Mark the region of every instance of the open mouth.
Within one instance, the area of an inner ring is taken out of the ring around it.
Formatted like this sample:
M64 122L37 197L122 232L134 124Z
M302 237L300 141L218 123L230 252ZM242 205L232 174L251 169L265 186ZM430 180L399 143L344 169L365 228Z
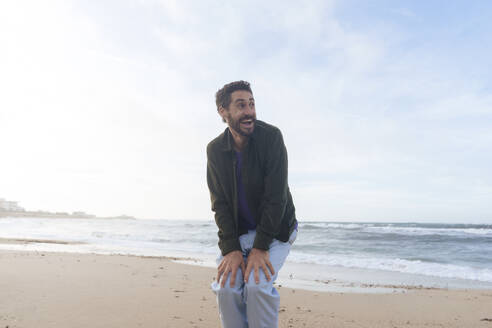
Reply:
M243 126L248 128L253 126L254 122L254 120L252 119L245 119L247 120L243 120L239 123Z

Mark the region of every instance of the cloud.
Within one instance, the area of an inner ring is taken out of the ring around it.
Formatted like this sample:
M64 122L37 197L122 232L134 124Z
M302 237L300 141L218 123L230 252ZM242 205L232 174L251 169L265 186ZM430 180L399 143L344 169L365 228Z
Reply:
M490 81L461 78L462 67L454 68L426 43L405 45L413 31L384 29L380 25L362 21L355 25L341 19L337 1L273 2L121 1L117 5L106 2L54 2L49 7L42 3L1 3L0 37L9 50L0 54L0 88L8 91L0 100L0 147L9 154L9 160L0 162L0 196L20 200L25 207L55 210L85 210L103 215L126 213L142 217L202 219L212 217L205 179L205 145L225 128L216 112L213 95L219 87L232 80L245 79L252 82L260 118L279 126L283 132L290 156L290 182L299 216L305 218L464 218L466 210L483 218L492 213L482 202L490 194L491 176L484 168L490 163L490 132L485 123L490 116L491 100L486 87ZM399 15L419 12L413 8L397 10Z
M389 12L402 16L406 18L415 18L417 15L413 11L408 8L395 8L393 9L389 9Z

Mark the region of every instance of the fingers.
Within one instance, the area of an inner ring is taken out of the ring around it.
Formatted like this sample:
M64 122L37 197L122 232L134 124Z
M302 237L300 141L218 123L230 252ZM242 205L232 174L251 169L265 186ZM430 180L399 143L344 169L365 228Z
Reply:
M242 264L240 265L242 273L243 273L244 276L245 274L246 269L244 261L240 263Z
M222 276L222 280L220 282L220 287L224 287L228 276L229 276L230 270L225 270L223 275Z
M272 276L275 275L275 271L273 267L273 266L269 260L267 260L266 263Z
M225 286L229 274L233 274L230 278L230 287L235 287L236 279L239 268L242 272L244 277L244 282L248 283L251 274L256 284L259 284L260 280L260 270L264 271L265 279L270 282L275 274L273 266L268 258L268 253L265 253L251 252L246 263L242 257L238 260L236 255L236 259L221 262L218 268L217 281L220 281L221 287Z
M267 270L267 265L266 267L263 263L262 267L261 267L264 273L267 280L268 281L272 280L271 279L269 270Z
M223 266L224 268L223 264L224 262L222 261L218 267L217 272L217 274L216 281L219 282L221 277L223 273Z
M241 251L233 251L235 252L228 253L222 260L217 269L217 283L220 283L221 287L224 288L230 273L233 277L230 277L230 287L234 287L236 282L236 276L237 278L239 267L244 273L245 269L245 263Z
M231 288L234 287L237 273L237 267L233 268L232 271L230 281L230 286Z
M251 263L254 261L248 262L244 276L244 281L247 283L249 280L249 276L251 275L251 271L253 271L253 273L254 279L256 284L259 284L260 280L260 268L264 273L267 281L271 281L273 275L275 275L275 271L270 261L266 260L266 261L261 262L257 262Z
M222 289L224 287L228 276L231 271L229 266L227 266L227 267L224 271L223 275L222 276L221 285Z
M249 280L249 276L252 269L252 266L248 260L248 263L246 267L246 270L244 274L244 280L247 284Z
M259 284L259 268L256 264L254 268L254 273L255 283L258 284Z

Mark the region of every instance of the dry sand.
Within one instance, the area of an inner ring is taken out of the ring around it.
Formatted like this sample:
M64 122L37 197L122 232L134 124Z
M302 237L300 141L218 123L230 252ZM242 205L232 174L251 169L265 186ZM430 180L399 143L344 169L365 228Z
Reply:
M174 263L170 259L130 256L8 251L0 251L0 328L32 328L129 327L198 327L211 328L220 326L214 296L209 288L216 271L210 268ZM281 302L279 327L358 327L487 327L492 328L492 291L410 290L404 293L382 294L329 293L298 290L280 287Z

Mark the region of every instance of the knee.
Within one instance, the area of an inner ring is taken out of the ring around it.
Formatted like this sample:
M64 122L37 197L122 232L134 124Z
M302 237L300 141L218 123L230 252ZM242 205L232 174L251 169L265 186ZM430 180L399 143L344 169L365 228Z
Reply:
M230 280L228 279L225 284L223 288L220 283L221 282L216 282L216 281L211 284L211 288L214 293L220 298L226 297L225 298L229 296L238 294L242 293L242 284L239 282L237 280L235 284L232 288L230 285Z
M272 288L274 279L272 278L268 281L263 271L260 268L259 273L259 281L257 284L255 280L254 272L253 270L250 272L248 282L245 282L245 288L249 288L254 291L266 289L270 289Z
M243 291L239 288L227 286L222 287L221 288L219 283L219 287L213 290L216 295L219 305L223 306L226 304L232 304L237 302L237 300L242 300L243 298Z
M239 288L235 286L233 287L231 287L227 284L223 287L220 286L220 284L216 284L219 285L215 288L213 288L214 291L217 295L222 296L233 294L238 292L239 290Z
M246 283L244 287L245 293L249 297L255 298L256 297L263 294L269 294L271 291L273 287L272 283L265 280L261 280L257 285L254 279L250 279L248 283Z

